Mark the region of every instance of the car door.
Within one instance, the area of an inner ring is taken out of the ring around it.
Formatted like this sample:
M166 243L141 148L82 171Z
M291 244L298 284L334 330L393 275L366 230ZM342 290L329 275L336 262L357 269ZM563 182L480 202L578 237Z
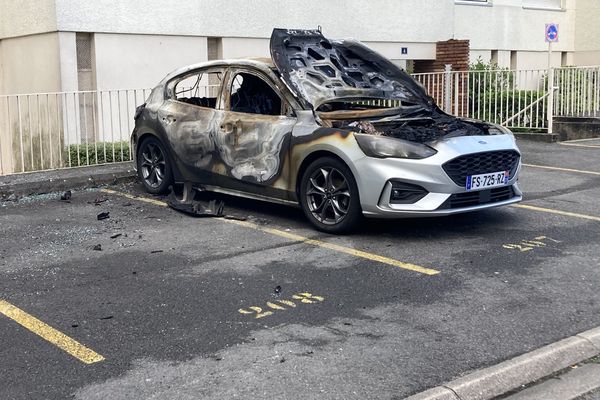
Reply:
M218 131L216 143L220 158L227 167L220 172L228 178L228 187L267 196L286 199L290 198L288 158L292 131L297 120L292 108L271 79L260 72L242 68L233 68L229 71L224 89L224 109L218 124Z
M219 116L222 103L222 86L225 76L226 68L211 67L186 72L174 78L166 84L167 99L158 112L158 116L165 131L168 143L175 156L173 160L182 174L184 180L200 182L210 179L217 150L214 141L214 137L216 133L216 121Z

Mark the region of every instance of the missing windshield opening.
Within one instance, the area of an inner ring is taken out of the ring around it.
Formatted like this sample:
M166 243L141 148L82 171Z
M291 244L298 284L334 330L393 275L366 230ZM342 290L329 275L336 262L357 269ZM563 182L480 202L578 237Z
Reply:
M486 135L490 134L487 126L481 123L462 120L444 113L437 109L432 110L416 105L402 105L397 102L395 107L390 107L390 101L384 101L377 105L377 101L372 101L373 105L361 103L328 103L320 108L324 110L329 106L332 110L318 113L326 125L335 128L348 129L358 133L391 137L418 143L428 143L443 138L463 136Z

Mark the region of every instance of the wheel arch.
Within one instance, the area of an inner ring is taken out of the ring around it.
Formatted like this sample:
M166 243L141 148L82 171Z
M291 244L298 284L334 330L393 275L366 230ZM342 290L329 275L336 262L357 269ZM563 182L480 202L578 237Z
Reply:
M346 165L352 174L354 179L357 183L358 188L357 174L349 163L343 158L339 155L329 150L324 149L320 149L313 152L309 154L304 158L299 167L296 175L296 179L295 192L298 199L300 199L300 190L302 178L309 165L313 162L318 159L327 157L336 159ZM360 190L358 195L360 203Z
M153 138L159 141L162 145L165 150L167 156L171 165L171 169L175 182L179 182L183 179L178 167L177 163L175 162L174 157L170 148L161 137L155 132L151 130L144 130L143 132L135 136L135 138L132 138L132 144L135 150L135 154L131 154L134 156L136 171L137 169L137 165L138 151L141 143L149 138Z

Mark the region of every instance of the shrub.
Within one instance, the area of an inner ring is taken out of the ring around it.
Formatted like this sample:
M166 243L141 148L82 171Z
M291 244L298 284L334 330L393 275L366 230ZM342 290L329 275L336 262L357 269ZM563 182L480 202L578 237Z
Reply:
M503 123L515 114L529 106L544 95L545 91L527 90L520 90L515 87L515 73L506 68L501 68L495 63L484 63L482 59L478 58L475 63L471 64L469 70L474 73L470 74L468 100L472 108L470 115L475 118L490 122ZM507 126L520 127L525 130L545 127L547 110L544 102L540 102L527 111L512 120ZM544 75L541 79L545 82L548 77Z
M118 142L100 142L84 144L77 144L69 145L63 157L65 166L80 166L119 162L130 160L130 145L128 141L122 141Z

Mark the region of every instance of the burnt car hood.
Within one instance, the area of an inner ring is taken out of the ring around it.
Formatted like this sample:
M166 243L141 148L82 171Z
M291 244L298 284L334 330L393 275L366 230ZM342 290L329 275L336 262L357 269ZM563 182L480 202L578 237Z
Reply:
M273 61L283 80L296 94L305 107L315 109L327 102L344 99L367 99L372 98L396 100L415 105L432 105L432 101L423 88L419 85L403 70L381 55L355 40L328 40L317 30L274 29L270 41L270 50Z

